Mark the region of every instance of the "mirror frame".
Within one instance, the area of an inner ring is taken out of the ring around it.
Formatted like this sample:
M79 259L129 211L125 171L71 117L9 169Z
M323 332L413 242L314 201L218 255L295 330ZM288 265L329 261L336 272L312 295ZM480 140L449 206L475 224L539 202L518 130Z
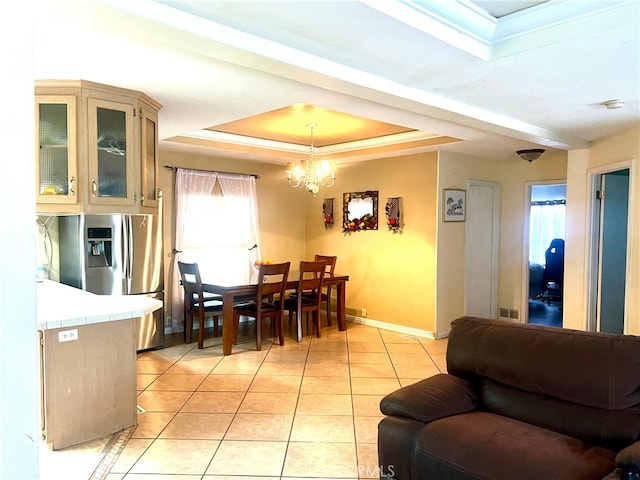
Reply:
M352 192L343 194L343 232L349 232L365 230L378 230L378 191L365 191L363 192ZM349 219L349 204L352 199L365 199L370 197L372 200L372 210L371 214L366 214L358 219Z

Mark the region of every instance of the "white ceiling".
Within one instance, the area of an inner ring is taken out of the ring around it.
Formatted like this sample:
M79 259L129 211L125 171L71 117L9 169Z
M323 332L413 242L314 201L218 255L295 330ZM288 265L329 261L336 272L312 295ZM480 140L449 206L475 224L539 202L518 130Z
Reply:
M174 141L176 136L197 135L202 129L301 103L309 104L414 129L459 138L465 141L429 148L515 161L515 150L536 147L565 150L587 148L590 142L628 128L640 122L640 3L636 0L537 1L389 0L295 1L43 0L34 14L34 72L38 79L83 79L143 91L164 105L160 115L160 135L166 148L193 148ZM607 110L600 104L608 99L624 99L624 109ZM250 155L253 160L283 163L276 154ZM218 144L209 149L212 154L234 156Z

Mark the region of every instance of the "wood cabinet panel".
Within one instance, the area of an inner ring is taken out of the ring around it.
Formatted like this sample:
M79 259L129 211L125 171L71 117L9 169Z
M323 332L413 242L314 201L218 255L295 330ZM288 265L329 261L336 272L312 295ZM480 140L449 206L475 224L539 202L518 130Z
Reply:
M137 407L136 400L136 337L134 318L116 321L84 325L43 331L42 370L44 401L44 420L43 431L48 445L55 450L102 437L136 424Z

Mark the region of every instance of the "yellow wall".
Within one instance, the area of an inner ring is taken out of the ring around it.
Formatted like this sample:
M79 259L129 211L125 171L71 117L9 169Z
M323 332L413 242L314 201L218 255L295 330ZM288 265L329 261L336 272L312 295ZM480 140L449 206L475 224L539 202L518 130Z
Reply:
M640 124L626 131L595 142L591 149L569 152L567 203L568 233L565 251L569 254L565 259L565 287L564 326L569 328L586 329L587 313L587 281L588 271L587 264L589 243L590 217L589 183L592 175L602 172L602 169L615 169L631 167L629 210L629 261L627 267L627 293L628 305L626 329L625 333L639 335L640 331L640 171L638 167L638 159L640 155Z
M564 180L566 173L566 155L544 155L538 160L532 163L524 162L514 155L513 160L497 163L489 159L485 160L440 151L438 166L439 172L439 190L454 187L466 189L468 180L476 180L498 183L500 188L499 244L498 261L498 305L517 309L525 308L526 304L522 306L524 257L523 220L526 198L525 183L529 181ZM437 334L440 338L448 333L451 321L465 313L465 227L464 223L444 223L440 215L438 221L438 246L446 246L446 248L438 248L437 293ZM443 201L440 194L438 201Z
M442 201L441 194L436 196L439 215L437 221L437 312L436 331L438 337L446 335L450 328L451 321L465 314L465 245L466 239L464 222L442 222ZM499 166L494 162L472 158L452 153L440 152L438 162L438 189L441 193L445 188L452 188L467 189L467 179L498 182Z
M309 259L315 254L337 255L336 272L350 274L350 280L347 285L347 314L363 317L361 309L365 308L368 321L374 320L428 332L435 332L435 260L437 153L424 154L361 162L339 169L335 187L322 188L316 198L308 198L306 213L306 254ZM342 194L376 189L379 193L379 230L342 233ZM385 207L388 197L401 197L402 233L393 233L386 226ZM322 205L324 197L334 197L334 212L335 226L330 231L323 228Z

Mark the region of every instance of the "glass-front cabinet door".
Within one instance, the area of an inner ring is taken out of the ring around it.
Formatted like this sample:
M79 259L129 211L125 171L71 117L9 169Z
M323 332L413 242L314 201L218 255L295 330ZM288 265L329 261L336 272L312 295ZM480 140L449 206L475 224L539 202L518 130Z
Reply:
M74 204L78 202L77 143L76 134L77 130L76 121L76 96L36 95L35 100L37 164L36 169L36 202L44 204Z
M157 208L160 192L158 186L158 116L156 112L142 106L140 115L141 127L141 199L141 203L143 207L148 207Z
M135 204L134 189L135 148L136 140L134 136L134 106L129 104L93 98L88 98L88 146L89 168L89 199L91 204L118 205L131 205Z

